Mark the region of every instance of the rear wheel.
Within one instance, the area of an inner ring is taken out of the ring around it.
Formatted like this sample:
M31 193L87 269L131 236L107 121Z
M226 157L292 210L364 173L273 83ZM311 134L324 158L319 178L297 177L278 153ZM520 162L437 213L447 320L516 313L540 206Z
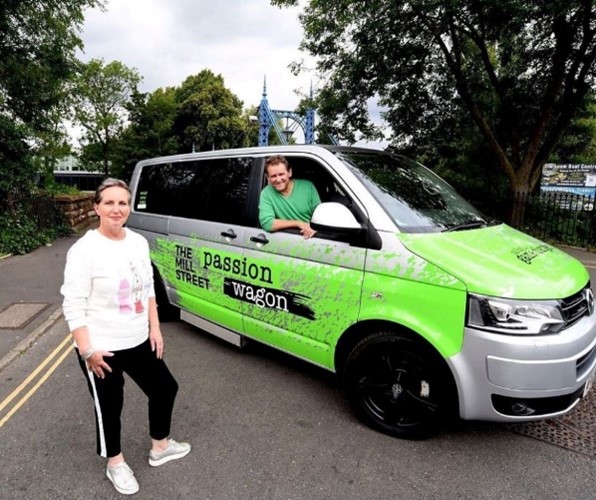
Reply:
M408 337L392 332L378 332L365 338L356 345L349 355L345 365L344 382L350 402L361 419L370 426L387 434L402 438L415 439L425 438L437 431L443 418L447 417L456 397L452 389L451 376L441 358L429 347Z
M154 283L159 321L162 322L176 321L180 319L180 309L170 304L162 279L156 269L154 269Z

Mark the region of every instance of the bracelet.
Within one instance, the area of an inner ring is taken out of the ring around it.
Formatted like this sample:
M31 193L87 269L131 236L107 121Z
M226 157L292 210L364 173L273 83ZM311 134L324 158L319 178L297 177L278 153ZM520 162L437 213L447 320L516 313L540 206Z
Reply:
M96 351L92 348L82 353L80 353L80 355L83 360L83 361L87 361Z

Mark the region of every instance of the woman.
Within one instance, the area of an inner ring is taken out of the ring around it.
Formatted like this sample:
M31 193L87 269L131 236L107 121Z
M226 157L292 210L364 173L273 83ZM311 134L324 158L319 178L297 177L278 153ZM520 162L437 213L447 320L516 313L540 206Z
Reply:
M98 455L108 458L106 473L119 493L134 494L140 489L133 472L126 463L120 446L121 416L123 401L124 371L132 378L147 396L149 401L149 429L152 445L149 455L149 465L157 466L174 459L182 458L190 452L191 445L169 439L172 410L178 386L163 360L164 344L158 318L148 244L142 236L124 227L130 212L131 193L126 183L116 179L107 179L98 187L94 200L94 208L99 218L99 228L89 231L71 247L68 253L61 292L64 297L63 311L74 339L79 362L87 381L95 406Z

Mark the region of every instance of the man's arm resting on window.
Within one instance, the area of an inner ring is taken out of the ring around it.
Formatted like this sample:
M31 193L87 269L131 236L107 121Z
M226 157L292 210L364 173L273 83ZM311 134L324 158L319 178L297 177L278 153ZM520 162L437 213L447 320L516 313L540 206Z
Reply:
M297 228L306 240L311 237L316 233L310 226L307 222L300 221L294 220L290 220L274 219L273 223L271 227L271 232L287 229Z
M292 220L274 219L271 228L272 232L281 230L294 228L301 229L305 226L308 226L308 223L302 221Z

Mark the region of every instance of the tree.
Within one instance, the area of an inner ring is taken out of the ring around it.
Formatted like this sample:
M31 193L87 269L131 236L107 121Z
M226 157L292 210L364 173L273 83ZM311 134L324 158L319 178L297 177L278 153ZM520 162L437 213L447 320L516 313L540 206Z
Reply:
M71 117L72 101L70 93L67 91L68 85L64 84L60 93L60 101L49 110L46 114L46 126L35 133L34 141L32 143L32 149L34 154L38 172L45 176L45 179L50 183L54 182L53 173L59 160L64 158L72 154L72 149L69 143L69 134L66 128L66 120Z
M32 140L49 133L55 125L52 115L61 101L64 83L73 76L76 65L76 50L83 47L78 32L84 19L83 11L87 8L104 6L104 0L22 0L0 2L0 160L2 164L0 171L0 200L27 195L30 190L37 170L30 154Z
M398 146L418 140L419 136L440 128L446 117L456 116L458 109L465 109L508 180L510 193L516 195L528 193L537 185L543 166L563 136L576 112L583 105L587 92L594 87L594 61L596 57L596 11L593 0L415 0L404 2L384 0L311 0L300 18L306 32L302 47L318 57L318 69L327 80L320 94L320 113L328 117L339 117L335 122L344 137L353 140L357 130L372 139L380 132L369 122L367 110L368 99L377 98L386 111L384 116L394 132L393 143ZM298 5L297 0L272 0L272 4L283 6Z
M16 124L9 118L0 114L0 210L0 214L15 209L15 204L21 196L26 193L26 189L31 186L34 171L32 158L27 140L27 129L22 125Z
M127 108L129 112L129 124L120 136L114 147L114 156L122 166L122 177L126 178L131 174L135 164L141 159L150 157L197 151L255 145L258 139L258 124L252 123L250 116L256 114L256 108L242 109L242 102L229 90L225 88L223 78L215 75L209 70L204 70L195 75L187 77L179 87L159 88L150 94L133 93Z
M554 154L549 160L549 162L558 163L571 163L596 164L596 96L591 92L587 97L584 108L582 108L571 122L567 132L558 146Z
M118 164L122 166L121 178L126 179L130 178L135 165L139 160L156 156L175 154L179 150L178 139L174 134L173 125L177 115L178 107L176 101L175 88L169 87L164 89L159 88L150 94L134 92L128 105L129 119L129 124L123 132L114 147L114 156Z
M336 130L333 124L335 117L329 122L328 117L319 117L319 121L316 121L315 131L315 143L320 144L333 144L334 142ZM301 99L295 111L302 116L306 117L307 114L310 109L318 109L319 105L317 99L312 97L312 95L302 95Z
M242 120L245 126L244 139L241 145L243 147L257 146L259 141L259 131L258 106L253 106L243 109Z
M95 144L100 146L104 175L110 175L110 164L112 157L114 140L122 133L128 118L127 107L141 79L136 70L127 67L119 61L112 61L106 65L102 59L94 59L83 65L73 87L74 109L74 122L84 128L84 138L88 145Z
M216 75L209 70L203 70L196 75L188 77L176 91L176 99L178 106L178 114L174 125L174 129L179 139L180 152L200 151L238 147L243 145L248 131L246 119L242 117L242 101L224 86L224 81L221 75Z

